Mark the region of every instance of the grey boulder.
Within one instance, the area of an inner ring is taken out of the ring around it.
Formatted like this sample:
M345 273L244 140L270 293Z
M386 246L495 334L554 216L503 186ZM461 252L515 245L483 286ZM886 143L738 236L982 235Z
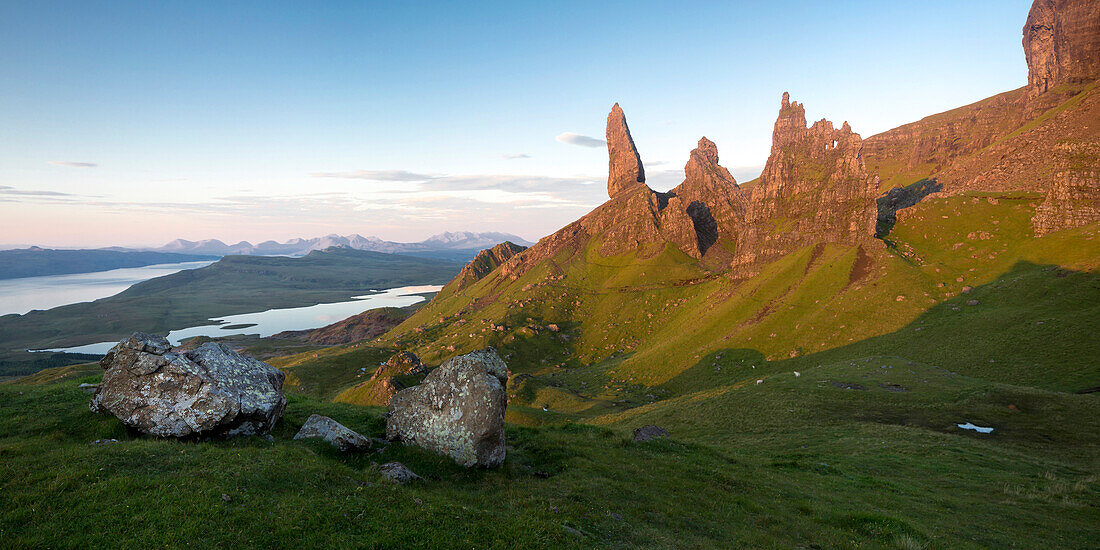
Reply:
M504 416L507 403L506 385L508 377L508 367L493 349L487 349L449 359L426 376L422 384L397 392L390 401L386 433L387 440L396 440L450 456L458 463L464 466L492 467L501 464L505 458Z
M112 414L129 427L155 436L168 437L261 435L269 432L281 416L287 401L281 391L285 373L256 359L243 356L220 343L210 342L184 353L173 353L166 338L138 332L111 349L100 362L105 374L90 403L91 411Z
M653 425L645 425L634 430L633 435L634 441L646 441L671 436L667 429Z
M383 478L396 483L403 484L421 479L422 478L410 470L400 462L389 462L379 466L379 470Z
M342 451L356 451L368 449L373 445L371 440L348 428L328 417L316 414L312 414L294 437L295 441L310 438L321 438Z

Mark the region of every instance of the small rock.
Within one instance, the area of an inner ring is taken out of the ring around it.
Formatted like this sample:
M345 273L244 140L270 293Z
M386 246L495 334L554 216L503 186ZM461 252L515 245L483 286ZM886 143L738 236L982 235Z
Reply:
M383 478L396 483L403 484L423 479L399 462L389 462L379 466L379 470Z
M98 384L82 383L77 386L80 389L90 392L94 392L98 389L99 385Z
M669 437L670 433L665 429L661 427L653 425L645 425L634 430L633 435L634 441L647 441L664 437Z
M230 496L226 494L221 494L221 499L225 502L232 502L233 498Z
M960 292L963 293L968 293L972 291L974 289L970 286L963 286Z
M365 437L330 418L313 413L307 420L298 433L294 436L295 440L311 438L322 438L343 452L368 450L372 444L371 439Z
M113 444L118 443L118 439L96 439L89 444L99 446L104 446Z
M979 301L975 299L971 299L971 300L966 301L966 305L970 306L974 306L979 305Z

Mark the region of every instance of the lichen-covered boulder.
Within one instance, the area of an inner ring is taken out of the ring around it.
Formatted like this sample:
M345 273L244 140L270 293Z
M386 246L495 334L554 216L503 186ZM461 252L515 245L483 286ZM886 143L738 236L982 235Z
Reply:
M185 353L174 353L165 338L138 332L111 349L100 362L106 372L90 403L91 411L114 415L129 427L151 435L167 437L258 435L268 433L281 416L287 401L281 391L285 373L256 359L243 356L220 343L209 342Z
M365 450L371 448L372 440L358 433L328 417L316 414L312 414L293 439L298 440L310 438L321 438L343 452Z
M427 376L422 384L400 391L390 400L386 434L387 439L400 441L447 455L463 466L491 467L501 464L505 458L504 414L507 403L506 384L508 377L508 367L493 349L487 349L449 359Z

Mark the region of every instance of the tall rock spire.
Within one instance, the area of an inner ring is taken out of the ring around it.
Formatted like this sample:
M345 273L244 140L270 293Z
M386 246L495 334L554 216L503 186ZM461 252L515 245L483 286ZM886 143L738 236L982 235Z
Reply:
M606 135L609 157L608 192L609 196L614 197L621 192L641 186L645 186L645 177L643 165L629 131L624 114L617 102L613 107L607 118Z

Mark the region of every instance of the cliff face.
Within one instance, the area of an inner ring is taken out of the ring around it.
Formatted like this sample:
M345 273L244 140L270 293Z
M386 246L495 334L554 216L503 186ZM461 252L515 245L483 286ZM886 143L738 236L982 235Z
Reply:
M1040 94L1062 84L1088 82L1100 77L1100 3L1093 0L1035 0L1024 27L1022 42L1029 70L1029 90L1035 94Z
M947 195L974 192L1043 192L1043 205L1031 220L1037 235L1091 223L1098 208L1100 189L1094 174L1100 167L1100 129L1095 121L1100 119L1100 93L1096 82L1100 75L1100 2L1093 0L1035 0L1023 31L1023 46L1029 69L1028 86L867 138L866 155L869 168L887 182L886 188L904 187L924 178L935 179Z

